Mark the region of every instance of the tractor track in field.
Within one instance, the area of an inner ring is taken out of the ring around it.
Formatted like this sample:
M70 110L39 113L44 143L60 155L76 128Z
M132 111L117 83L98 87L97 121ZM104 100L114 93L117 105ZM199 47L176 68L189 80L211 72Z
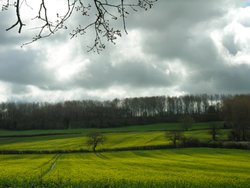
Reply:
M49 162L48 160L48 164L51 160L52 161L48 169L42 172L41 177L42 178L53 170L55 167L59 158L63 155L61 154L56 154Z
M47 161L35 168L33 169L36 170L41 169L42 168L49 164L53 161L55 160L58 155L59 154L55 154L51 159Z
M51 169L52 165L54 169L55 164L54 167L53 164L56 162L54 161L57 161L61 154L54 154L52 158L38 166L32 169L32 171L29 170L24 173L25 175L29 176L29 175L34 173L34 171L41 170L41 171L42 173L41 172L40 177L42 177L46 175L50 171L49 169ZM44 168L45 170L46 165L49 165L50 167L50 168L45 171L42 171Z

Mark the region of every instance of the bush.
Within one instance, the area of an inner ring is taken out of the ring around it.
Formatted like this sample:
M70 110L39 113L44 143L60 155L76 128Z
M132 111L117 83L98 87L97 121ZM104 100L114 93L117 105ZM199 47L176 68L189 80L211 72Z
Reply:
M182 138L181 136L180 143L181 141L180 145L184 147L196 147L200 146L200 141L196 138L191 137L187 137L183 136Z
M223 145L224 148L228 148L241 149L250 149L250 142L224 142Z

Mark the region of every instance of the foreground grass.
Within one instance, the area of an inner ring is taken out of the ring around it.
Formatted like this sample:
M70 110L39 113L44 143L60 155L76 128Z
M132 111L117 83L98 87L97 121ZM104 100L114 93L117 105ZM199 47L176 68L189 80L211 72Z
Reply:
M29 187L33 185L36 187L71 187L83 187L84 185L87 187L178 187L202 187L213 188L220 187L231 188L229 187L245 188L250 187L250 166L249 161L250 155L250 151L238 150L198 148L191 148L187 149L176 149L164 150L146 151L114 152L100 153L96 155L92 153L84 154L45 155L0 155L0 187L6 187L7 184L11 187Z

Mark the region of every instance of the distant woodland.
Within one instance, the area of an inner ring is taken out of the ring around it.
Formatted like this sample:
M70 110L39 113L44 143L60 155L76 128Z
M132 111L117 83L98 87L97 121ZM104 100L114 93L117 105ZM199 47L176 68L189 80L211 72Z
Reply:
M144 124L166 122L179 122L183 117L188 116L192 118L195 122L214 121L225 121L225 126L233 126L233 125L249 127L250 117L250 95L211 95L203 94L201 95L188 95L176 97L162 96L116 99L109 101L84 100L80 101L69 101L54 103L50 103L38 102L34 103L12 102L0 103L0 129L24 130L27 129L59 129L82 128L101 128L125 126L137 124Z

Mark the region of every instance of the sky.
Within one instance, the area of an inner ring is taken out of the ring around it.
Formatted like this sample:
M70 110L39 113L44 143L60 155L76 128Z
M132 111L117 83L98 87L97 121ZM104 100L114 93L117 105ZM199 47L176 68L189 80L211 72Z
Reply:
M109 100L116 98L166 95L170 96L190 94L235 94L250 93L250 0L158 0L152 9L145 11L131 12L126 21L128 33L122 32L122 37L116 40L116 44L107 44L107 48L99 54L92 52L87 52L87 46L93 44L93 34L91 30L85 35L70 39L70 29L77 25L86 23L92 17L83 18L78 14L73 14L67 23L69 29L61 31L49 38L40 40L29 45L21 47L23 43L30 41L36 32L32 26L32 22L29 18L33 16L32 9L28 7L24 14L27 24L19 35L16 28L8 32L4 31L15 22L15 13L12 9L0 13L0 102L17 101L36 102L40 101L53 102L69 100L82 100L86 99ZM114 22L115 27L122 28L121 22ZM61 10L65 10L62 5L57 5ZM27 0L28 4L33 8L33 4Z

